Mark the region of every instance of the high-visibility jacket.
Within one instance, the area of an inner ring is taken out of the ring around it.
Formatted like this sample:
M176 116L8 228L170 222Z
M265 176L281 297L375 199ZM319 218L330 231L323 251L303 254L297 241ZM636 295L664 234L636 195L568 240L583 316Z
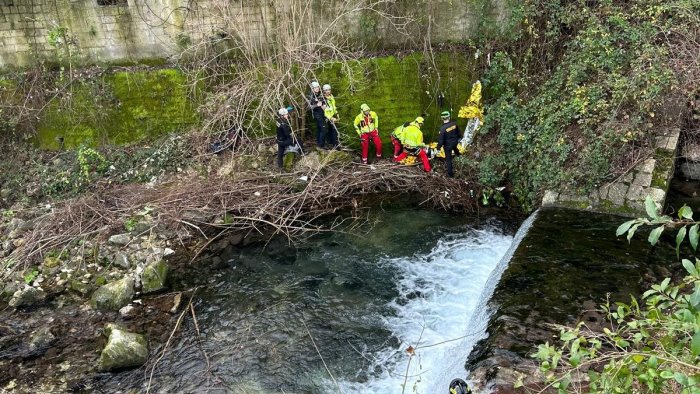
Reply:
M401 140L402 144L408 147L413 148L423 147L425 145L423 141L423 134L419 127L418 127L413 123L408 126L404 128L403 134L403 138Z
M401 125L393 130L391 135L400 141L404 138L403 137L404 131L407 126Z
M336 118L337 120L337 113L338 115L335 99L333 95L329 95L331 96L325 96L326 102L326 107L324 111L324 114L327 119Z
M354 125L356 130L359 135L366 133L371 132L378 129L378 117L375 111L369 111L369 115L365 115L363 111L355 117L354 121Z

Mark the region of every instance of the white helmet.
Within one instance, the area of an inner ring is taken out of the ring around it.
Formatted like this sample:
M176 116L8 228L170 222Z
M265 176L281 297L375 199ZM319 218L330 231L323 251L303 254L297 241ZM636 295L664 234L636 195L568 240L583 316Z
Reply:
M288 110L285 108L281 108L278 110L278 114L281 116L288 115Z
M327 84L324 84L322 89L325 91L327 90L330 91L331 89L331 85Z
M312 89L315 88L319 88L320 86L320 84L316 81L312 81L310 85Z

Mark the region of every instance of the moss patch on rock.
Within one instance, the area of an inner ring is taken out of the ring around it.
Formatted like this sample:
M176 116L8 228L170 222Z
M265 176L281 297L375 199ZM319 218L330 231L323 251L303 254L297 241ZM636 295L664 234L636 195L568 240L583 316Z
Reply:
M128 332L116 324L110 323L106 325L105 334L109 336L108 341L100 356L99 363L99 370L106 371L141 366L146 362L148 355L147 341L142 335Z
M118 310L130 302L134 294L134 281L132 277L128 277L117 281L109 283L97 289L93 294L91 302L94 307L101 309Z
M145 267L141 276L142 288L142 293L150 293L159 291L165 289L169 270L168 265L163 260L150 264Z

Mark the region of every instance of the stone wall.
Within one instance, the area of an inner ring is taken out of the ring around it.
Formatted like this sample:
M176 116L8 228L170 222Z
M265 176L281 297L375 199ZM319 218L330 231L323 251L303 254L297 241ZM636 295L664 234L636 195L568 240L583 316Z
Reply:
M621 177L592 191L591 193L584 195L565 190L547 190L542 201L542 206L557 206L623 215L633 217L646 216L644 202L647 196L651 196L659 208L663 207L671 178L674 174L675 163L674 161L680 133L680 129L672 129L661 135L657 136L655 151L652 156L642 161Z
M276 33L275 18L292 0L268 2L263 1L219 0L0 0L0 68L29 66L38 60L77 64L137 62L147 59L165 59L177 55L186 47L203 39L216 38L224 24L243 26L241 38L264 41ZM434 43L450 41L460 42L469 38L479 26L498 26L507 14L506 0L484 0L476 2L428 1L407 1L392 2L391 14L411 17L415 22L408 26L413 35L409 37L401 36L383 19L375 13L365 12L349 14L340 25L344 34L361 46L378 46L405 45L407 40L422 46L423 38L428 38ZM334 17L346 1L312 1L321 23ZM223 20L223 7L228 10L229 20Z

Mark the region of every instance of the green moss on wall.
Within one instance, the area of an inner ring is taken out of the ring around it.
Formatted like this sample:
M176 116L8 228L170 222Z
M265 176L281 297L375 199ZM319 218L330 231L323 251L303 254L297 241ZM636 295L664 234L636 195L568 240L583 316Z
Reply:
M413 54L400 59L392 56L362 60L352 66L353 76L360 78L353 82L340 64L330 64L318 73L321 84L328 83L332 85L340 116L339 128L341 136L345 143L355 147L359 144L352 123L356 115L360 113L360 105L365 102L378 114L380 136L385 144L389 144L391 131L396 127L419 116L423 116L426 120L423 130L426 142L436 140L441 122L439 115L440 111L451 110L455 115L468 98L472 82L478 78L472 75L473 65L466 56L452 53L439 53L431 60L426 60L422 54ZM464 126L467 121L459 120L460 126ZM437 97L441 95L445 97L439 101Z
M84 80L73 84L69 95L61 99L52 100L42 114L38 127L37 142L42 148L59 149L62 138L64 147L73 147L83 144L96 146L104 143L123 144L146 140L184 128L196 122L197 118L193 105L188 96L184 76L177 70L169 69L110 73L94 79Z

